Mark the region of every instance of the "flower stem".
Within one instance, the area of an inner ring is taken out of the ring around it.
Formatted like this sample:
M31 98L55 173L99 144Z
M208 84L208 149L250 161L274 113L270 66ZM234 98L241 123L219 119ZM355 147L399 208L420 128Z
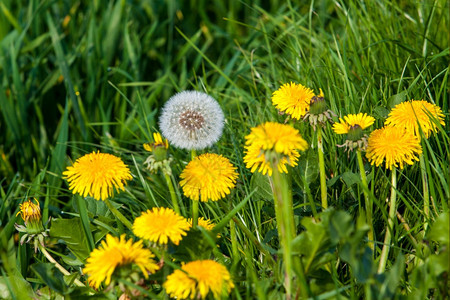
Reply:
M238 261L240 256L239 255L238 247L237 242L237 238L235 226L236 226L234 221L232 220L230 220L230 235L232 246L232 251L233 259L234 261Z
M195 229L198 224L199 206L199 201L193 200L192 201L192 225ZM191 151L191 160L194 160L196 157L197 156L196 151L197 150L193 149Z
M320 182L321 192L322 209L327 209L328 207L327 197L326 182L325 166L324 159L323 141L322 134L322 127L318 125L317 134L318 153L319 161Z
M369 226L368 237L369 245L372 250L374 250L374 233L373 229L372 210L373 206L370 198L368 192L368 187L367 178L365 172L364 166L360 149L358 149L357 152L357 158L363 187L363 191L365 199L366 219Z
M177 214L181 215L180 210L178 203L177 197L174 189L172 181L169 175L168 174L164 174L165 179L168 186L174 210Z
M419 157L420 167L421 172L423 189L424 209L424 219L425 217L424 224L424 231L425 233L428 227L428 223L430 210L430 202L428 185L428 181L426 169L423 155L422 153Z
M274 199L278 230L280 238L283 256L285 271L285 279L286 299L291 299L292 291L293 265L293 259L291 251L291 243L295 235L295 227L292 200L286 177L281 174L278 169L278 160L276 159L272 163L273 172L271 177L272 181L272 187Z
M55 267L59 270L66 276L71 275L71 273L69 272L55 260L45 248L45 247L38 243L38 246L40 250L44 255L51 263L55 265ZM77 279L74 280L75 285L82 287L86 286L82 283L82 282Z
M193 228L194 228L198 225L199 207L199 201L193 200L192 201L192 220Z
M105 199L104 201L108 207L115 217L117 217L125 226L131 230L132 230L132 224L120 211L115 208L109 200L110 199Z
M396 170L394 167L392 170L391 186L390 209L389 207L388 224L386 230L384 242L378 268L378 273L381 273L385 271L388 256L390 248L391 239L394 228L394 219L396 215L396 191L397 183L396 174Z

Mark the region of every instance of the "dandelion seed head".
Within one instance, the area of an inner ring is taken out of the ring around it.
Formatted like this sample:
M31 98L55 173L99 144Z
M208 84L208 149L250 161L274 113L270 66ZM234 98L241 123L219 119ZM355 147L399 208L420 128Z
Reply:
M174 95L167 101L162 110L160 118L160 128L163 135L173 145L179 148L191 150L193 149L200 150L211 146L219 140L222 134L224 123L224 115L222 110L216 100L210 96L204 93L196 91L184 91Z

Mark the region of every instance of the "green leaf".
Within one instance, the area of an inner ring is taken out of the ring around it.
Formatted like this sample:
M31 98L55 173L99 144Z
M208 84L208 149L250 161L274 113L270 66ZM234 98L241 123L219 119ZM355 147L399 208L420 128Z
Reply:
M449 225L449 214L450 213L447 212L440 214L436 220L432 225L430 230L426 236L428 240L430 240L438 242L444 245L449 245L449 234L450 230Z
M68 287L65 282L63 274L51 263L36 263L31 265L31 269L35 272L40 279L53 290L63 295L68 291Z
M298 168L300 175L301 176L305 179L306 184L310 185L313 182L317 179L319 173L319 169L318 156L316 151L309 150L305 154L300 156L298 163L299 167ZM303 186L303 184L300 185Z
M255 172L252 176L250 182L250 189L255 191L254 195L256 199L260 199L268 201L272 200L273 198L272 190L270 184L268 176L263 175L259 172Z
M0 299L32 299L36 296L31 286L22 276L16 275L9 275L11 276L3 277L5 276L0 277ZM14 298L11 295L10 286L13 291Z
M341 177L347 187L351 187L351 186L360 182L361 180L360 175L349 171L343 173Z
M391 109L395 107L398 104L402 102L406 99L407 92L406 90L397 94L390 96L387 101L387 105L389 109Z
M210 256L212 249L211 245L206 239L200 230L190 228L192 229L187 232L187 234L181 241L176 250L173 256L182 261L189 261L208 258ZM210 236L215 240L215 236Z
M390 111L386 108L382 106L379 106L375 107L372 113L373 113L373 117L375 117L377 119L385 119L387 118Z
M50 233L50 237L60 239L64 241L71 252L79 259L83 261L88 257L90 253L86 238L82 228L81 221L77 217L72 219L54 219L51 224Z

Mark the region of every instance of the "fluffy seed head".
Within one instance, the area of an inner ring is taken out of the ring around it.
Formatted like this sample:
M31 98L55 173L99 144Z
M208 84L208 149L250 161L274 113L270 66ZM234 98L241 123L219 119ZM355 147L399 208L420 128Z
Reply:
M172 145L179 148L191 150L193 149L200 150L205 148L211 146L218 141L222 134L224 123L224 115L222 110L216 100L210 96L204 93L196 91L183 91L172 96L166 103L163 108L160 118L160 128L163 136L167 138Z

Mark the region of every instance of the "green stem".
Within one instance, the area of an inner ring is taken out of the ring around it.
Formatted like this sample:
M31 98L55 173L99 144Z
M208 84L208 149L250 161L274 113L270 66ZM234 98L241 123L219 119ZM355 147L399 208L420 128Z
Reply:
M423 189L424 209L424 219L425 217L424 224L424 232L426 232L428 225L430 209L430 202L428 185L428 181L426 169L423 155L422 153L419 157L420 167L422 179Z
M198 225L199 207L199 201L193 200L192 201L192 220L193 228L194 228Z
M177 196L174 189L172 181L169 175L168 174L164 174L165 179L168 186L174 210L177 214L181 215L180 210L178 203Z
M378 273L384 273L390 248L391 239L394 228L394 220L396 213L396 192L397 184L396 173L396 169L393 167L392 172L391 190L390 205L388 219L388 224L386 230L384 242L378 268Z
M90 252L91 250L92 252L95 247L95 243L90 228L90 222L86 205L86 200L80 196L76 196L79 212L83 230L88 241L88 245Z
M277 221L277 225L281 243L285 270L285 277L286 299L291 299L292 291L293 267L293 259L291 251L291 245L292 241L295 236L295 226L293 214L293 208L291 194L289 193L289 189L286 177L281 174L278 169L278 159L275 159L272 163L272 168L273 172L271 177L273 181L272 187L273 191L276 214Z
M367 177L366 176L360 148L357 151L357 158L363 187L363 191L365 199L366 219L369 226L368 237L369 245L372 250L374 250L374 233L373 228L372 211L373 205L369 196L368 189Z
M105 199L104 201L108 207L115 217L121 221L121 223L131 230L132 230L132 224L120 211L116 209L108 199Z
M235 226L236 226L234 221L232 220L230 220L230 235L232 246L232 251L233 259L234 261L238 261L240 256L239 255L237 240L237 238Z
M327 197L326 180L325 168L324 157L323 143L322 132L322 127L318 125L317 134L318 153L319 161L320 182L321 192L322 209L327 209L328 207Z
M71 275L71 273L69 272L54 259L48 252L45 248L45 247L40 244L38 244L39 249L50 262L55 265L55 267L59 270L66 276ZM82 287L86 286L82 283L82 282L77 279L74 280L75 285Z
M196 227L198 224L199 206L199 201L192 200L192 222L193 228L197 228ZM196 157L197 156L196 151L197 150L193 149L191 151L191 160L194 160Z

